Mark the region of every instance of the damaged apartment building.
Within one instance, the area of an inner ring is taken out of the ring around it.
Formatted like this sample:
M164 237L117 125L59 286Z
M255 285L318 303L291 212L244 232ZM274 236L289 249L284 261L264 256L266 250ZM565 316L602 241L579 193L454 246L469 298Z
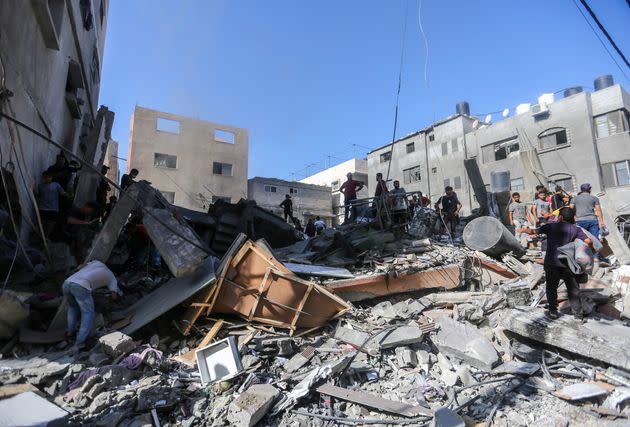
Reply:
M133 168L140 170L138 179L150 181L164 196L170 203L196 211L207 211L209 206L218 200L234 202L247 198L248 146L248 131L244 129L136 106L131 121L128 172Z
M24 124L67 150L66 159L71 160L70 152L99 169L104 160L115 114L103 106L98 107L102 63L109 4L109 0L35 0L31 1L7 0L0 2L0 105L2 114L15 120L0 116L0 145L3 175L14 212L14 218L24 238L33 224L37 224L34 218L34 198L30 189L40 182L42 172L54 163L60 149L20 124ZM84 167L78 174L77 186L74 190L76 204L84 203L93 196L99 177Z
M519 105L514 115L494 123L471 116L468 102L457 104L456 114L436 122L419 131L398 139L394 144L387 144L368 153L369 183L374 186L376 172L386 175L391 157L390 180L398 180L407 191L421 191L435 202L447 186L452 186L458 195L465 215L478 206L471 183L464 167L464 159L475 159L487 189L494 191L533 191L535 186L541 183L551 188L560 185L568 192L577 192L581 183L590 182L595 193L606 191L619 215L630 214L630 129L629 125L630 96L620 84L614 84L612 76L607 75L595 79L593 92L587 92L581 87L574 87L564 90L561 98L553 94L543 94L534 105L528 103Z

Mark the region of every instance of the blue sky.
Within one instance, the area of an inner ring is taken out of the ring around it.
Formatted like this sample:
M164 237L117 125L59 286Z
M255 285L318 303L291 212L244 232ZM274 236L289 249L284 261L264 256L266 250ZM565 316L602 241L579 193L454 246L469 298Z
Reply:
M630 82L617 68L578 11L573 0L467 0L423 0L421 10L417 0L352 1L348 0L291 1L287 0L112 0L110 6L100 102L116 112L113 137L120 142L119 156L126 159L131 114L136 104L151 108L246 128L250 135L249 175L296 179L374 148L391 141L395 100L404 25L407 21L397 137L419 129L437 119L453 114L456 102L467 99L473 114L481 114L534 101L542 93L579 85L592 89L594 77L608 73L630 90ZM627 57L630 57L630 8L625 0L589 0L592 7ZM418 22L420 10L429 48L428 87L424 79L425 49Z

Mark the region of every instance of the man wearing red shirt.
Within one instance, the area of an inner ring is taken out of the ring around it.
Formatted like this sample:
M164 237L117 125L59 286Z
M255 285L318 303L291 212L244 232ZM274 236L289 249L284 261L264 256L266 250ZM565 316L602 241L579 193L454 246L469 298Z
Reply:
M357 211L355 202L354 202L357 198L357 192L363 189L364 185L360 182L352 179L352 173L347 173L347 179L341 186L339 190L344 196L344 222L348 221L349 211L352 210L352 220L355 221L357 217Z

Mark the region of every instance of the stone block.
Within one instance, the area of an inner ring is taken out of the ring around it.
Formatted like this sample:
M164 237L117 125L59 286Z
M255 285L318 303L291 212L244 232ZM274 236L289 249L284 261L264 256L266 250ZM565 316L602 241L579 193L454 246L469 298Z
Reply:
M395 351L397 359L397 363L399 367L414 367L418 365L418 361L416 353L412 350L408 348L404 347L398 347Z
M465 423L462 417L450 409L445 407L441 407L435 411L434 418L431 424L431 427L465 427Z
M104 353L114 358L127 353L135 349L136 345L132 338L125 334L115 331L100 338L99 341L102 347Z
M422 341L423 337L423 331L417 326L403 326L390 331L386 331L382 332L375 337L374 341L379 344L380 349L386 349L418 343Z
M228 421L237 427L251 427L258 423L267 413L271 408L275 399L279 395L279 391L274 387L268 384L259 384L252 386L243 393L233 402L229 405Z
M486 370L492 369L499 361L499 357L492 343L474 326L467 323L461 323L449 318L444 317L437 320L440 328L434 339L434 342L440 351L448 355L465 362L479 369Z

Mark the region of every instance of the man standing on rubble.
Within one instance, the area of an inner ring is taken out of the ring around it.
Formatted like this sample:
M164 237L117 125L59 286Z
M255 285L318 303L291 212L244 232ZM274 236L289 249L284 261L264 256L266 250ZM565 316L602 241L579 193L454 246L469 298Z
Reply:
M138 176L139 172L137 169L133 168L134 169L131 169L129 174L124 174L121 179L121 183L120 185L122 190L125 190L134 183L135 178Z
M520 242L523 247L527 247L527 238L525 233L521 233L516 231L517 229L524 228L528 227L527 212L527 207L520 199L520 195L517 191L512 194L512 201L509 206L509 214L510 224L515 227L515 236Z
M393 183L394 187L390 193L392 208L392 219L394 224L402 224L406 223L407 216L408 204L406 193L405 189L400 187L400 183L396 179Z
M580 188L580 193L573 197L570 203L571 208L575 209L576 219L576 224L591 233L595 238L599 238L600 228L604 226L603 214L599 200L596 196L591 195L591 185L588 183L583 183Z
M95 314L94 303L92 292L96 289L103 287L107 287L111 293L111 299L116 300L121 293L117 285L117 280L113 273L100 261L92 261L80 266L78 271L66 279L62 286L63 294L66 299L68 304L67 317L67 325L66 338L71 339L76 333L76 339L73 349L78 350L85 347L85 343L91 332ZM77 330L78 317L80 316L80 323Z
M361 182L354 180L352 173L347 173L347 179L341 186L339 190L344 196L344 222L348 221L350 210L352 213L352 221L355 221L357 217L357 210L356 205L357 193L365 186Z
M43 182L39 184L35 192L37 198L39 213L46 238L50 238L55 226L58 221L60 204L60 198L67 195L66 193L60 184L54 181L52 175L46 171L43 174Z
M284 218L286 222L289 217L293 223L295 223L295 219L293 216L293 204L291 196L289 194L285 194L285 199L281 202L279 206L283 208Z
M547 192L544 188L538 192L538 198L534 202L532 206L532 212L535 218L537 218L537 226L541 226L547 223L552 216L551 211L551 204L547 200Z
M315 221L314 224L316 232L317 235L321 235L326 227L326 225L325 221L320 218L320 216L317 216Z
M557 222L545 224L535 230L524 228L517 229L517 231L528 234L545 234L547 238L547 248L544 260L544 266L546 281L546 293L548 304L547 316L552 319L556 319L560 316L557 307L557 291L561 279L565 282L573 314L578 319L583 319L583 313L579 296L579 286L576 276L567 265L558 258L558 248L579 239L583 240L588 246L592 243L582 229L575 225L575 211L569 207L562 207L559 213Z
M455 235L457 226L459 222L459 213L463 205L460 203L456 194L451 186L447 186L445 189L445 194L440 197L435 205L435 209L440 215L442 219L440 226L440 235L444 234L448 223L450 226L450 230L451 238Z

